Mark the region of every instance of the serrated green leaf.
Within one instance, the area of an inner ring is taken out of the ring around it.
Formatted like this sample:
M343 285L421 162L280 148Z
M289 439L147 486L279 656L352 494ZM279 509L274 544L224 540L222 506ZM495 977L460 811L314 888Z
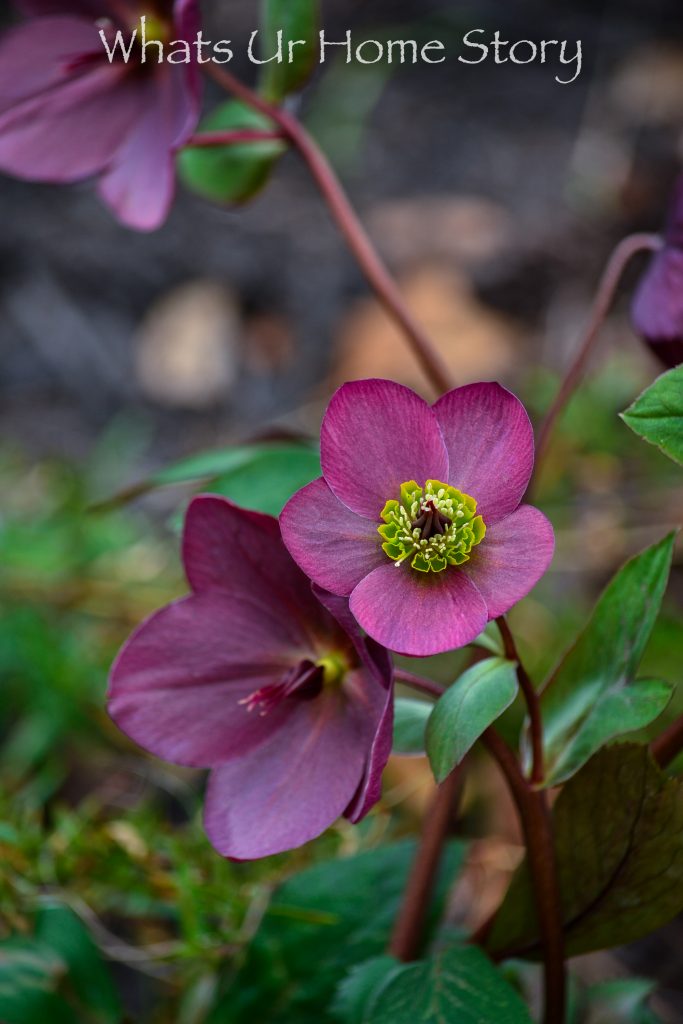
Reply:
M343 1024L363 1024L367 1009L377 990L387 979L390 974L402 969L401 963L392 956L382 955L371 959L353 967L339 985L330 1009L332 1016Z
M518 688L515 663L501 658L489 658L471 667L445 692L436 705L429 719L426 733L427 751L435 777L440 782L446 778L484 732L514 701Z
M278 102L304 85L312 73L318 61L318 35L320 19L319 0L263 0L262 31L264 59L277 53L277 33L282 30L283 61L271 61L264 66L259 89L270 102ZM303 41L291 48L291 62L289 42Z
M667 583L675 536L671 534L627 563L612 580L602 595L587 626L551 677L540 696L544 730L544 747L547 784L556 784L570 778L604 744L626 733L645 726L659 716L670 700L672 689L668 684L655 680L635 681L635 675L658 614Z
M256 1020L269 1024L320 1024L321 1007L329 1006L341 977L353 966L385 952L414 855L415 843L401 842L350 857L319 864L286 881L275 893L270 906L237 974L232 971L206 1024L251 1024ZM440 871L427 929L433 929L448 890L464 860L465 844L450 843Z
M647 390L645 390L621 416L625 423L639 436L656 447L675 462L683 465L683 364L661 375Z
M208 148L190 147L184 149L178 156L178 171L185 185L202 197L221 204L238 204L246 202L259 192L267 182L275 162L287 147L280 140L266 140L240 143ZM248 129L272 131L275 127L269 118L237 100L230 100L217 108L201 121L198 134Z
M514 990L480 950L472 946L451 947L426 961L407 966L390 975L371 1001L362 1024L444 1024L451 1021L461 1024L482 1024L489 1021L498 1024L532 1024L528 1009Z
M423 755L426 750L426 729L428 720L435 705L428 701L410 698L396 697L394 704L394 726L392 752L396 754L411 756Z
M665 924L683 909L683 782L667 778L653 761L647 748L625 743L603 749L563 787L552 811L568 957L635 941ZM534 894L526 859L517 871L490 934L487 947L496 953L513 952L535 957L539 951Z
M122 1019L122 1007L109 971L97 947L92 940L89 933L77 915L69 908L59 905L42 907L37 916L35 930L36 938L57 953L67 966L70 987L89 1012L89 1020L114 1024Z

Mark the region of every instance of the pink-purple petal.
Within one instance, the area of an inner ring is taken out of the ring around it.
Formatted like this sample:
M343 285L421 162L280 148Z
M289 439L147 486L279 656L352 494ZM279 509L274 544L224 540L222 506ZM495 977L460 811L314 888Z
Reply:
M672 368L683 363L683 249L667 246L652 259L636 293L632 313L635 330L645 339L664 365Z
M344 813L357 791L364 768L366 750L371 741L367 725L354 706L343 701L340 694L332 693L318 700L301 703L285 727L275 732L267 743L243 758L218 767L212 771L206 797L204 822L206 831L212 843L221 854L234 860L249 860L267 856L297 847L318 836Z
M554 549L554 535L552 526L544 514L532 506L522 505L508 517L488 528L484 540L472 551L470 560L461 567L461 571L466 574L481 594L488 608L488 618L492 619L504 614L515 604L529 593L546 571L552 560Z
M182 599L157 612L138 628L121 651L111 671L108 700L109 713L123 732L145 749L171 762L206 768L242 754L265 741L296 709L294 702L284 702L263 717L239 703L260 688L278 682L294 661L275 621L260 622L241 604L224 595L214 593Z
M75 17L49 17L36 22L22 23L5 32L0 41L0 111L4 111L16 103L33 97L52 87L60 86L77 73L71 69L76 61L86 69L85 57L100 58L100 63L104 63L101 41L91 22Z
M135 84L116 66L102 65L47 92L21 102L0 115L0 169L29 180L52 181L65 183L79 180L98 172L108 165L134 122L139 110L139 94Z
M238 507L225 498L212 495L202 495L192 500L187 512L183 540L183 559L188 580L193 590L198 593L215 590L228 593L259 610L265 622L278 621L290 637L292 642L307 650L316 649L320 636L329 631L329 620L321 605L312 594L310 581L296 565L282 542L277 520L272 517Z
M413 656L428 656L465 646L479 635L487 623L487 607L478 590L456 566L439 573L417 573L406 563L401 565L391 562L376 569L358 584L350 598L351 611L368 634L385 647L398 653Z
M400 483L413 479L421 484L428 478L447 480L448 459L442 435L432 410L414 391L392 381L372 379L345 383L333 396L324 418L321 433L321 455L323 474L331 490L352 511L377 523L387 500L399 497Z
M333 493L323 478L319 478L303 488L292 497L281 513L280 526L284 542L294 559L307 576L324 589L339 595L348 595L362 578L386 560L376 522L364 518L349 510Z
M435 404L434 411L442 431L449 457L449 484L474 497L487 526L503 518L517 508L528 486L534 463L534 441L532 425L522 403L510 392L496 383L476 383L450 391Z
M371 748L368 755L361 783L352 801L343 813L353 823L359 822L380 799L382 790L382 774L391 753L393 740L393 716L394 700L393 687L388 687L385 692L380 714Z

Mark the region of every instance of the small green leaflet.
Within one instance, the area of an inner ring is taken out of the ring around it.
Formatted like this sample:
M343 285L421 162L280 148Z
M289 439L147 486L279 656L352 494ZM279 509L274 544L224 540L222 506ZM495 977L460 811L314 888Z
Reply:
M426 750L426 738L425 734L428 720L435 705L425 700L419 700L411 698L397 697L394 703L394 727L392 751L396 754L403 755L423 755Z
M320 19L319 0L264 0L262 17L263 59L268 59L278 54L278 32L281 32L282 60L271 60L264 65L260 86L261 91L270 102L278 102L304 85L317 65L319 48L318 37ZM290 59L290 42L297 44L292 46Z
M641 438L660 449L660 451L679 464L683 466L683 364L658 377L649 388L645 390L621 416L625 423Z
M459 763L482 734L510 705L515 699L518 689L515 663L498 657L492 657L476 664L463 673L459 678L442 696L434 709L427 725L427 751L436 780L441 783Z

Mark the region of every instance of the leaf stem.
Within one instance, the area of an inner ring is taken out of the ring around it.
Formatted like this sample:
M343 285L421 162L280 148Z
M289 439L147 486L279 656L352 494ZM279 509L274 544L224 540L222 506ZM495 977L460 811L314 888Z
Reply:
M494 728L490 727L481 738L505 777L518 810L524 834L538 917L544 963L544 1024L564 1024L566 1017L566 975L562 910L551 818L546 791L535 789L524 776L513 753Z
M306 164L324 199L332 216L364 274L385 309L403 331L432 386L439 395L451 389L453 383L447 367L425 332L406 305L398 287L365 230L326 157L300 122L285 110L269 103L225 69L210 65L210 74L223 88L249 106L265 115L278 126L284 138L296 149Z
M452 823L464 780L464 764L460 764L438 788L424 821L418 849L403 896L403 902L395 923L388 953L405 962L416 960L420 954L425 920L449 828Z
M426 678L401 669L394 669L394 676L395 679L420 691L430 696L438 698L445 692L445 688L435 681Z
M586 365L598 339L601 328L612 306L620 282L627 265L636 254L645 251L657 251L663 244L662 238L657 234L637 233L626 237L615 247L603 272L595 297L586 328L575 356L566 372L556 396L539 429L536 450L536 478L547 455L549 444L556 422L577 389L583 377Z
M663 770L683 751L683 715L676 720L661 734L650 743L650 750L654 759Z
M543 728L539 697L534 685L524 667L513 636L506 620L505 616L500 616L496 621L503 640L506 657L517 664L517 677L526 703L529 716L529 729L532 747L532 765L531 782L535 785L540 785L544 780Z
M252 129L240 129L230 131L206 132L193 136L185 145L189 148L210 148L252 142L259 142L280 141L284 139L283 133L278 131L271 131Z

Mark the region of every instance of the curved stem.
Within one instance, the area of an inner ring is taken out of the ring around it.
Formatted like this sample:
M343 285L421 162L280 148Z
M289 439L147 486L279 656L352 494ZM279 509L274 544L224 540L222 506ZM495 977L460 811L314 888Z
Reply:
M496 621L503 640L506 656L509 660L517 662L517 677L526 703L529 716L529 729L532 747L532 769L531 780L534 785L540 785L544 778L543 730L539 696L521 661L514 638L504 616L500 616Z
M410 686L419 691L434 697L438 698L444 694L445 688L436 682L426 678L401 669L394 669L394 678L398 681Z
M551 436L556 422L581 382L587 363L615 297L618 286L627 265L636 254L643 251L654 251L662 247L663 239L656 234L638 233L625 238L617 245L609 259L600 282L581 344L565 375L558 392L540 428L536 448L536 466L535 475L537 475L546 456Z
M439 787L424 822L418 849L404 893L402 906L396 919L388 952L401 961L411 961L419 956L425 920L444 846L462 788L465 764L461 764L449 775Z
M498 764L505 777L518 810L524 835L537 910L544 963L544 1024L564 1024L566 1017L566 975L562 910L551 818L545 791L534 789L525 778L513 753L492 726L483 734L483 742Z
M661 768L666 768L683 750L683 716L681 716L668 727L664 732L651 742L650 749L652 755Z
M273 121L304 160L324 199L331 214L368 281L385 309L403 331L430 382L439 395L453 386L448 369L421 326L417 322L405 303L397 286L366 232L327 159L300 122L286 111L270 104L223 68L210 64L209 69L213 78L226 90Z

